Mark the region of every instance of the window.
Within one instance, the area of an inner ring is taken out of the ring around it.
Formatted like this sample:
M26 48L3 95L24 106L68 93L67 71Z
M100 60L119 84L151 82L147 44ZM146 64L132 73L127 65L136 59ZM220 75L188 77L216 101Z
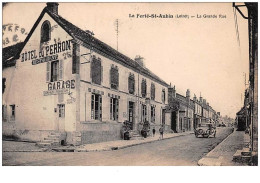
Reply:
M143 104L142 105L142 110L141 121L143 122L147 121L147 106Z
M11 116L10 117L11 120L15 120L15 105L10 105Z
M48 82L52 82L60 80L64 79L63 78L63 60L59 60L59 61L48 62L46 63L47 67L46 72L47 76L46 74L46 81Z
M165 103L165 89L163 89L162 92L162 102Z
M59 116L59 118L64 118L65 116L65 104L58 104Z
M154 83L151 83L151 100L155 100L155 87Z
M145 98L147 93L147 89L146 80L144 79L142 79L141 89L141 93L142 97L144 97Z
M59 61L54 61L52 62L51 63L51 82L53 82L58 80L58 65Z
M117 66L113 66L113 64L110 70L110 78L111 88L116 90L118 89L119 81L119 77L118 68Z
M7 106L6 105L2 105L2 120L3 122L7 121Z
M154 123L155 123L155 106L151 106L151 122Z
M49 41L51 37L51 26L49 21L44 21L41 28L41 43L43 43Z
M93 93L91 97L91 119L98 120L102 120L102 99L101 95L97 94L95 94Z
M93 58L92 62L91 63L91 75L92 81L93 83L101 85L102 75L102 71L101 60L99 59Z
M128 79L128 86L129 92L130 94L134 94L135 90L135 79L134 74L131 74L130 72Z
M2 93L6 92L5 91L6 85L6 78L2 78Z
M118 117L119 105L119 100L116 98L110 98L110 120L117 121L118 121Z

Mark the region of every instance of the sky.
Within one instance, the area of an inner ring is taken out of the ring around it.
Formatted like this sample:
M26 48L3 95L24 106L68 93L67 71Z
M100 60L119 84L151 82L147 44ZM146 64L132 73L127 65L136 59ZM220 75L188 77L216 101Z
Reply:
M236 11L239 37L238 43L235 22L234 11L231 3L59 3L59 13L61 16L84 30L94 31L95 37L106 43L116 49L117 47L117 36L115 22L117 18L119 22L118 47L118 51L133 59L136 55L140 55L144 58L145 66L166 82L175 85L178 93L185 95L187 89L190 89L192 98L195 93L197 97L201 96L206 99L213 108L222 115L226 115L235 118L235 113L239 111L243 104L241 98L244 94L245 86L245 81L244 72L246 76L248 82L249 59L248 52L248 24L247 20L242 18L240 14ZM3 7L3 24L17 24L28 33L46 5L45 3L10 3ZM137 18L137 14L143 15L146 14L169 14L174 16L174 18ZM218 18L203 18L203 15L217 15ZM26 35L20 34L18 37L19 41L25 40ZM190 18L176 18L176 15L188 15ZM3 35L3 39L9 36L10 32L6 31ZM243 8L243 13L247 15L246 8ZM219 18L220 14L226 16L226 18ZM129 14L136 16L131 18Z

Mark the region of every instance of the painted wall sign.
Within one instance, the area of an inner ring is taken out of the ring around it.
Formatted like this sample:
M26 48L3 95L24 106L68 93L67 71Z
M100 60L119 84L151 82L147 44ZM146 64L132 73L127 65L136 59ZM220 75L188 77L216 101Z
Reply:
M46 62L51 61L58 60L58 54L50 56L43 57L45 58L41 58L34 60L32 60L32 65L34 65Z
M68 94L69 93L69 89L62 89L58 90L53 90L43 91L43 95L45 96L52 95L64 94Z
M54 55L55 54L66 51L71 50L71 40L69 40L60 42L50 45L42 45L42 49L38 52L36 50L26 51L25 52L21 54L21 62L32 60L33 60L35 64L35 62L42 63L44 62L35 61L32 59L43 58ZM34 64L32 63L32 65L36 65Z
M65 81L59 81L48 83L48 91L54 90L67 89L75 89L75 80L69 80Z

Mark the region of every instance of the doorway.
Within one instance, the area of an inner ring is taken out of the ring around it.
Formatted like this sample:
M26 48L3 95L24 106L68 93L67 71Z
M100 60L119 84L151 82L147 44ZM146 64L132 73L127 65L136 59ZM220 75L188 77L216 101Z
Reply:
M132 131L133 130L134 118L134 102L129 101L128 114L128 120L131 125L130 127Z
M175 132L173 133L177 133L177 131L176 126L177 128L176 119L176 112L174 112L176 111L172 112L171 117L171 129Z

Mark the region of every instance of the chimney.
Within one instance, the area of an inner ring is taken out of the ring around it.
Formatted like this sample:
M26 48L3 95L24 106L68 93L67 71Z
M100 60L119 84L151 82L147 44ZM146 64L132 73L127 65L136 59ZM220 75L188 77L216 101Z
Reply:
M194 95L193 99L195 103L196 101L197 103L197 98L195 94Z
M53 13L58 15L58 9L59 3L55 2L49 2L45 3L47 4L47 9Z
M191 90L187 89L186 94L186 99L188 102L189 105L190 103L190 91Z
M172 102L175 97L176 97L176 93L175 86L173 87L171 87L171 84L168 89L168 103Z
M144 62L144 58L139 55L137 55L134 60L140 65L143 67L145 67Z

